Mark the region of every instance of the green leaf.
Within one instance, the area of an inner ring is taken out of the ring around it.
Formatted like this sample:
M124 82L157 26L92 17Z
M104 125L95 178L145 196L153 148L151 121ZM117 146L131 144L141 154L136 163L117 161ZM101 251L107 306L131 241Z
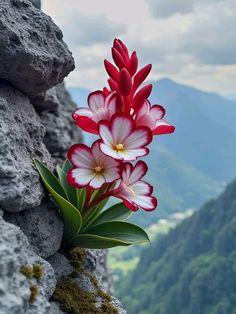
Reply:
M82 248L97 249L105 249L114 247L119 246L126 246L131 245L126 243L125 242L114 239L108 238L103 237L90 234L80 234L71 240L69 243L72 247L78 246Z
M77 206L77 193L76 188L75 188L68 183L67 178L67 173L58 166L57 167L57 172L60 182L63 187L66 194L68 200L75 206Z
M82 213L84 208L86 196L86 188L79 188L81 189L77 189L77 207L80 211Z
M39 161L35 160L34 162L39 173L45 186L58 205L60 209L60 214L63 220L64 224L64 237L66 241L73 237L80 231L82 223L82 218L78 209L65 199L66 197L65 193L59 182L50 170L46 167Z
M46 187L48 185L56 192L64 198L66 198L66 194L62 186L56 176L45 166L39 161L38 160L34 160L34 163Z
M111 221L121 221L126 220L132 215L132 211L130 211L123 203L119 203L112 206L108 209L102 212L92 224L92 226Z
M62 167L62 171L66 173L69 173L67 172L73 168L73 166L69 160L67 159L66 159Z
M133 244L144 243L149 241L149 238L147 234L143 229L136 225L127 222L119 221L112 222L108 222L100 224L87 230L85 234L80 234L72 239L69 244L73 246L77 245L82 247L93 248L109 248L117 246L125 246Z

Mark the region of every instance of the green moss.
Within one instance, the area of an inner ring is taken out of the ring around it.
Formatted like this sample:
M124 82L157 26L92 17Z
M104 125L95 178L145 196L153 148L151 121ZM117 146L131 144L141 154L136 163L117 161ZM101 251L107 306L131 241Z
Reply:
M34 273L33 272L33 267L29 265L25 265L21 267L20 271L25 277L29 279L32 278Z
M37 264L33 264L33 276L38 280L39 280L43 277L44 273L44 269L43 269L42 265Z
M31 294L30 297L30 303L34 303L36 299L39 292L39 289L37 285L33 284L31 284L30 287Z
M72 276L63 278L58 281L53 297L53 299L59 303L62 310L69 313L74 314L118 314L118 310L110 304L112 300L111 296L103 291L101 289L96 278L90 273L84 270L84 259L87 252L83 249L79 248L75 248L68 252L67 256L70 262L74 269ZM94 286L95 290L94 292L89 292L82 289L77 283L73 281L73 277L76 277L79 273L83 273L89 278L91 282ZM96 304L99 297L101 298L101 308L97 308Z

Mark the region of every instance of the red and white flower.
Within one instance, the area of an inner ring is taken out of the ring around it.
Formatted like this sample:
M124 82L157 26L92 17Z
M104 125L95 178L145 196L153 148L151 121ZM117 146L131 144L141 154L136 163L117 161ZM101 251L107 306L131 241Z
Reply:
M149 128L145 126L136 127L133 119L130 115L126 114L116 114L112 116L112 117L110 122L106 121L99 122L99 134L101 138L100 147L103 153L114 158L118 160L131 161L148 154L149 150L145 147L151 142L152 138L152 134Z
M76 110L73 114L73 118L76 122L78 126L87 132L96 134L98 133L97 124L102 120L110 120L111 116L116 112L116 96L114 92L107 95L102 91L96 91L91 93L88 97L88 108L83 107Z
M122 199L125 206L131 210L136 211L141 208L147 211L153 211L157 206L157 199L151 195L153 191L153 187L144 181L141 180L147 171L147 165L142 161L138 161L134 167L131 163L123 163L123 169L121 175L121 179L117 183L115 188L112 192L112 195Z
M158 105L155 105L151 106L150 102L147 100L145 100L140 108L136 113L135 111L135 121L137 126L146 126L150 128L154 136L155 135L173 133L175 129L175 127L166 122L163 118L165 114L165 110L162 106Z
M89 186L95 189L99 188L105 183L110 183L120 178L120 169L119 167L120 163L112 158L103 154L100 149L98 141L96 141L91 148L83 144L76 144L71 147L68 152L68 158L75 168L70 170L67 175L68 182L75 187L79 188L85 186Z

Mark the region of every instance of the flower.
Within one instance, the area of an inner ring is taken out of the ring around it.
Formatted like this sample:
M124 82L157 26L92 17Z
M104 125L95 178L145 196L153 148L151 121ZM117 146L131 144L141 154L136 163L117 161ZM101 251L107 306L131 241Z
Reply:
M134 160L138 157L143 156L148 154L149 150L145 146L151 142L152 138L152 134L149 128L145 126L136 127L133 118L127 114L120 113L112 116L111 121L101 121L99 124L99 134L101 138L100 143L100 147L103 153L114 158L118 160L130 161Z
M103 154L99 147L99 143L100 142L96 141L91 148L83 144L76 144L71 147L68 152L68 158L75 167L69 171L67 175L68 182L75 187L79 188L85 186L89 186L95 189L99 188L105 183L110 183L120 178L120 169L119 167L120 163L112 158Z
M105 90L106 91L96 91L89 94L88 99L88 104L89 108L78 108L73 114L73 119L76 121L77 125L85 131L96 134L98 133L97 126L98 122L102 120L110 120L111 116L116 112L116 97L115 93L109 93Z
M146 126L150 128L154 136L155 135L162 134L173 133L175 129L175 127L169 124L164 120L161 118L163 118L165 114L165 110L162 106L158 105L155 105L151 106L150 102L147 100L145 100L140 108L135 114L135 121L137 126Z
M141 208L147 211L153 211L157 206L157 199L151 195L153 191L153 187L144 181L141 180L146 173L148 168L146 164L142 161L138 161L134 167L131 163L123 163L123 169L121 174L121 178L116 185L115 189L112 191L112 195L122 199L125 206L131 210L136 211Z

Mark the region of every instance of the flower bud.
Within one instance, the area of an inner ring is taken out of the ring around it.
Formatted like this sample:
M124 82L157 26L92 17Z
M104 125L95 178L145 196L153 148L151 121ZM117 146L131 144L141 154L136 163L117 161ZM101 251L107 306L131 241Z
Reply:
M119 73L116 67L111 63L107 60L105 58L104 62L105 68L108 74L113 80L117 82L119 79Z
M127 65L127 68L131 76L132 76L136 73L138 66L138 59L135 51L134 51L131 56L129 61Z
M152 84L149 84L145 86L140 89L135 96L133 100L133 108L136 110L138 110L141 105L143 104L144 100L148 98L151 93L152 89Z
M138 86L140 86L149 74L151 70L152 66L153 65L149 64L144 67L135 75L134 80L134 88L138 88Z
M112 48L112 56L115 63L118 67L119 69L123 69L121 68L125 67L125 64L123 59L120 53L114 48Z
M108 79L108 83L112 91L118 91L118 85L115 81L110 78Z
M123 68L120 73L119 84L119 90L122 96L127 96L131 93L132 87L132 79L129 73L126 68Z

